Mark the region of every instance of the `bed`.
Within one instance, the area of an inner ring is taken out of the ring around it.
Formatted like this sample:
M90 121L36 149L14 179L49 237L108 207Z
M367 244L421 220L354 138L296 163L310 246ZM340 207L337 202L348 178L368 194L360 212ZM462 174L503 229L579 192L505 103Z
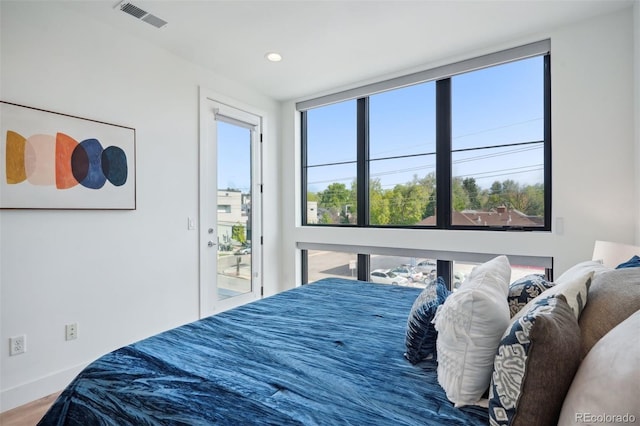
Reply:
M204 425L211 424L252 425L488 425L487 409L476 406L454 408L437 381L436 362L426 361L413 365L404 358L407 317L420 289L330 278L278 294L235 309L176 328L106 354L85 368L63 392L38 425Z

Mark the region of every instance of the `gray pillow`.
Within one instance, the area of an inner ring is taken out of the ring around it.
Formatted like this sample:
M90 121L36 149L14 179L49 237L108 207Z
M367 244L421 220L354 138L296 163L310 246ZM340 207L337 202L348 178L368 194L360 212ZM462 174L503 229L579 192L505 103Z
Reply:
M640 330L640 310L615 327L594 345L578 369L563 404L558 425L562 426L592 424L630 424L640 420L640 407L639 403L640 387L640 367L638 363L640 356L640 341L638 337Z
M602 337L632 314L640 309L640 268L623 268L597 273L594 277L588 296L588 300L579 319L579 324L581 331L581 360L585 357L589 351Z
M579 365L580 332L574 313L563 295L536 298L518 318L513 319L502 340L496 354L490 389L489 414L491 426L545 426L557 424L564 399Z

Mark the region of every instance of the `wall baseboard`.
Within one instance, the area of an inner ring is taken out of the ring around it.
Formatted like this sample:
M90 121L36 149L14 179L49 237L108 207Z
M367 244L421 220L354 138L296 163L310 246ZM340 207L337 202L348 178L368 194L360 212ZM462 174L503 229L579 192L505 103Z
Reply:
M8 389L0 391L0 412L4 412L49 395L60 391L66 387L80 372L84 368L89 364L84 363L65 370L60 371L30 382Z

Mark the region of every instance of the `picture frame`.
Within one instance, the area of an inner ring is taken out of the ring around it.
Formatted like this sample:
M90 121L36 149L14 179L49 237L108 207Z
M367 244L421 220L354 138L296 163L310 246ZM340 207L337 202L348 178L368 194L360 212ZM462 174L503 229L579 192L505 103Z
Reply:
M134 128L13 103L0 100L0 209L83 209L136 210L136 134Z

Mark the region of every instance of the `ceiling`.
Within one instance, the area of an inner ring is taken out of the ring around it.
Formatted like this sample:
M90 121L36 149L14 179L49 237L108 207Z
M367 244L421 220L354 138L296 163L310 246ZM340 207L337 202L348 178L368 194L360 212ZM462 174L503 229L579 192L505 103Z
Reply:
M545 30L633 5L633 0L395 0L376 1L368 0L327 1L323 0L249 1L129 0L136 6L168 22L163 28L157 28L120 11L118 0L60 1L61 5L167 50L180 57L254 89L277 100L299 99L414 71L496 47L513 47L509 44L527 40ZM277 51L284 57L280 63L270 63L265 58L265 53Z

